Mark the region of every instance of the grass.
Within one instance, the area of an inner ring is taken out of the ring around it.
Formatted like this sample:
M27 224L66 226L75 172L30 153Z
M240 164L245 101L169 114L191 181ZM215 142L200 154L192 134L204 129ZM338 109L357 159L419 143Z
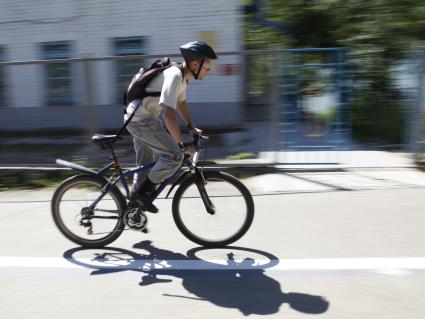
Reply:
M226 157L226 160L236 160L251 159L256 158L256 154L251 152L240 152Z
M77 171L71 170L53 170L15 171L9 170L11 171L0 171L0 191L9 190L31 189L54 188L58 186L62 181L71 176L79 174ZM274 169L265 167L261 168L245 168L239 167L237 168L232 168L223 170L239 178L245 178L260 174L268 173L274 171ZM243 159L256 158L256 154L248 152L240 152L227 157L226 159L233 160L239 160ZM84 164L87 159L83 157L79 158L75 157L73 160L78 163Z
M55 187L61 183L65 179L76 174L76 172L65 170L59 171L46 171L23 172L4 175L0 177L0 190L9 190L30 189L51 188Z

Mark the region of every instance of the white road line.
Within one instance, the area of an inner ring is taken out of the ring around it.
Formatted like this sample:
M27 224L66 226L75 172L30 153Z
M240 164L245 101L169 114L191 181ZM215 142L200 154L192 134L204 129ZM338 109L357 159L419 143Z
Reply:
M266 269L274 271L372 271L385 274L394 275L402 275L412 271L425 270L425 257L389 258L335 258L313 259L291 259L271 260L257 259L254 261L244 261L238 260L229 262L225 260L155 260L139 259L135 260L129 259L122 259L110 260L102 259L98 260L90 259L69 259L54 257L14 257L0 256L0 268L45 268L68 269L83 269L87 267L97 269L109 269L136 270L149 269L153 267L157 269L180 270L241 270Z

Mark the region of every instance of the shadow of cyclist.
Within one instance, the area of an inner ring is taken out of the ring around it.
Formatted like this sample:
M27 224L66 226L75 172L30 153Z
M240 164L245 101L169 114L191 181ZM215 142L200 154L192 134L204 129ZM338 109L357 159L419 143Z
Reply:
M262 315L277 313L282 303L288 303L290 307L301 312L316 314L325 312L328 308L329 303L322 297L299 293L282 293L279 282L265 275L265 270L256 266L256 261L248 257L239 262L234 261L234 253L229 253L226 266L216 264L212 267L198 267L194 264L192 269L173 267L172 263L181 260L186 260L194 261L195 252L201 249L193 249L188 252L191 259L184 255L155 247L150 241L143 241L132 247L145 250L150 253L149 257L158 260L166 260L170 267L158 268L152 268L142 271L147 274L142 277L141 286L164 281L157 276L166 275L181 278L183 287L198 298L174 295L165 295L167 296L209 301L218 306L229 308L238 308L244 315L257 314ZM243 248L233 247L227 247L231 250L249 250ZM209 262L201 261L206 264Z
M265 268L270 266L259 266L252 258L246 258L241 261L235 261L233 251L251 252L266 256L275 265L278 261L276 257L268 253L248 248L234 247L226 247L231 253L227 253L227 259L225 264L212 263L198 258L195 254L205 248L195 248L188 251L186 255L159 248L153 245L151 241L143 241L134 245L133 248L143 250L148 253L141 254L121 249L111 248L105 248L105 250L112 251L99 254L92 260L98 262L100 266L86 265L86 267L97 269L91 274L105 274L119 271L130 270L138 271L143 273L139 286L171 282L171 277L181 278L183 287L195 297L190 297L179 295L163 294L169 297L190 299L210 302L220 307L239 309L246 316L252 314L263 315L277 313L281 305L286 303L293 309L304 313L317 314L327 311L329 304L327 300L320 296L298 293L283 293L279 282L265 274ZM124 266L110 267L111 263L124 254L131 257L131 263ZM67 252L63 255L70 261L81 265L85 265L73 259L72 255L82 248L77 248ZM102 260L105 267L101 267Z

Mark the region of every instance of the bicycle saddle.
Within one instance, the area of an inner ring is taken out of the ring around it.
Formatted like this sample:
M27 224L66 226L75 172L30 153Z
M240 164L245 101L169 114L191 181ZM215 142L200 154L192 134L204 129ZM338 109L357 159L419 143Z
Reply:
M112 144L117 139L117 135L111 135L95 134L92 138L92 140L95 144L102 145ZM118 139L121 139L121 137L118 137Z

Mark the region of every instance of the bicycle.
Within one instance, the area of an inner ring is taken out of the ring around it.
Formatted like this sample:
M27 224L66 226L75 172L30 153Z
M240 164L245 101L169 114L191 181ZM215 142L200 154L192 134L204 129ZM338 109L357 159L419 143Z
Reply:
M116 140L122 138L115 135L105 135L97 134L92 137L92 141L103 149L109 149L113 161L97 171L81 165L59 159L55 160L57 164L76 170L80 173L65 180L54 191L51 205L53 220L63 235L76 244L89 248L101 248L115 241L125 230L130 229L147 232L147 217L141 208L129 207L129 187L126 179L134 174L151 168L155 162L132 169L124 169L119 162L113 146ZM224 247L240 239L250 229L254 216L254 204L251 194L241 181L232 175L215 169L209 169L206 165L214 162L199 161L200 152L209 137L196 135L190 144L196 151L192 159L185 156L180 170L159 185L150 195L153 202L167 186L171 185L165 198L176 188L172 201L172 212L174 221L177 227L184 236L193 242L205 247L212 248ZM124 194L118 186L118 182L123 187Z

